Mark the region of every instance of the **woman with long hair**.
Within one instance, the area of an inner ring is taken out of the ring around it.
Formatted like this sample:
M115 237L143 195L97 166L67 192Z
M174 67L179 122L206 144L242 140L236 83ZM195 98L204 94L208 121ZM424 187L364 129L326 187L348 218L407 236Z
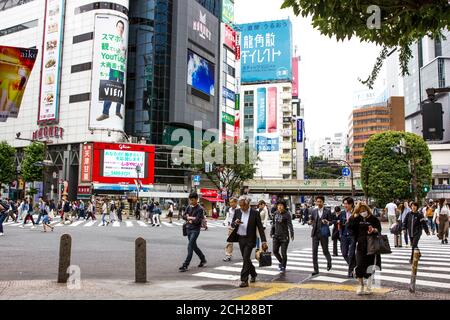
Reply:
M364 203L359 203L350 218L348 225L352 231L357 243L356 252L356 267L355 271L359 284L357 291L357 295L372 294L371 285L371 279L368 278L373 274L368 272L374 270L376 265L381 271L381 259L380 255L371 255L367 254L367 247L368 237L381 233L382 230L380 220L374 216L369 206ZM364 279L369 279L365 285Z

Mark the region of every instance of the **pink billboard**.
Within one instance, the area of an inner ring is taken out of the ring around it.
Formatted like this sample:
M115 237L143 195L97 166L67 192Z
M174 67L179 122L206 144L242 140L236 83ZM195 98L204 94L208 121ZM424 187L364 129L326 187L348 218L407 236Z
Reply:
M269 107L268 128L268 132L271 133L276 133L277 131L277 88L275 87L271 87L269 88L268 89L268 103Z
M299 93L298 76L298 57L294 57L292 63L292 70L293 74L292 85L292 96L294 97L298 97Z

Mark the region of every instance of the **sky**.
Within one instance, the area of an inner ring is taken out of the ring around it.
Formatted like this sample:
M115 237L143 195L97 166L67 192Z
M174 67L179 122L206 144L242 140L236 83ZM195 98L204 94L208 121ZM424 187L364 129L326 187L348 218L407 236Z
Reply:
M365 80L371 71L381 48L369 43L363 42L356 38L349 41L339 42L334 38L321 35L319 31L312 27L310 18L295 17L291 9L280 10L283 0L235 0L235 23L243 23L274 20L290 18L293 24L293 37L294 47L297 46L297 53L301 58L299 65L299 95L305 107L305 126L308 146L310 141L332 136L336 133L341 132L347 134L348 128L348 119L352 110L353 92L366 88L358 82L358 77Z

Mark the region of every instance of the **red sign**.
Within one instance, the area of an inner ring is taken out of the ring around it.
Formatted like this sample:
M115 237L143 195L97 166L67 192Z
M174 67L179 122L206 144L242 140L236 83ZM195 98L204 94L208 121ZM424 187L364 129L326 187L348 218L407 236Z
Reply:
M202 194L202 197L215 198L219 197L218 196L218 192L217 190L209 189L200 189L200 193Z
M299 93L298 90L299 92L298 74L299 76L298 67L299 63L298 62L298 57L294 57L293 59L292 66L293 73L292 86L292 96L294 97L298 97Z
M225 25L225 45L229 48L234 52L236 52L236 32L230 27L226 24Z
M125 177L105 177L103 172L104 170L104 160L105 150L127 152L145 152L145 170L139 174L139 181L144 185L150 185L154 183L155 153L155 148L154 146L139 144L126 144L104 143L94 143L93 149L92 183L124 184L134 185L136 177L123 178Z
M241 54L241 47L242 46L238 45L236 47L236 60L240 60Z
M82 146L82 155L81 176L81 181L84 182L91 182L92 180L92 175L93 153L93 145L91 144L87 144Z
M78 186L78 195L90 195L91 193L91 187L89 186Z
M64 129L60 127L56 126L51 126L47 127L42 127L39 129L33 132L32 139L34 140L38 140L52 138L58 138L63 139L63 137Z
M239 143L240 133L240 113L238 110L236 113L235 122L234 143L237 144Z

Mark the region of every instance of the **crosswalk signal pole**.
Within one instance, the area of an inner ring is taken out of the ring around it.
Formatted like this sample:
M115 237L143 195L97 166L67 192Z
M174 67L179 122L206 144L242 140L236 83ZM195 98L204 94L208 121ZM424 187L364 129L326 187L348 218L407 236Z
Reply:
M418 265L421 254L419 249L414 249L413 257L412 270L410 286L409 290L411 293L415 293L416 287L416 280Z

